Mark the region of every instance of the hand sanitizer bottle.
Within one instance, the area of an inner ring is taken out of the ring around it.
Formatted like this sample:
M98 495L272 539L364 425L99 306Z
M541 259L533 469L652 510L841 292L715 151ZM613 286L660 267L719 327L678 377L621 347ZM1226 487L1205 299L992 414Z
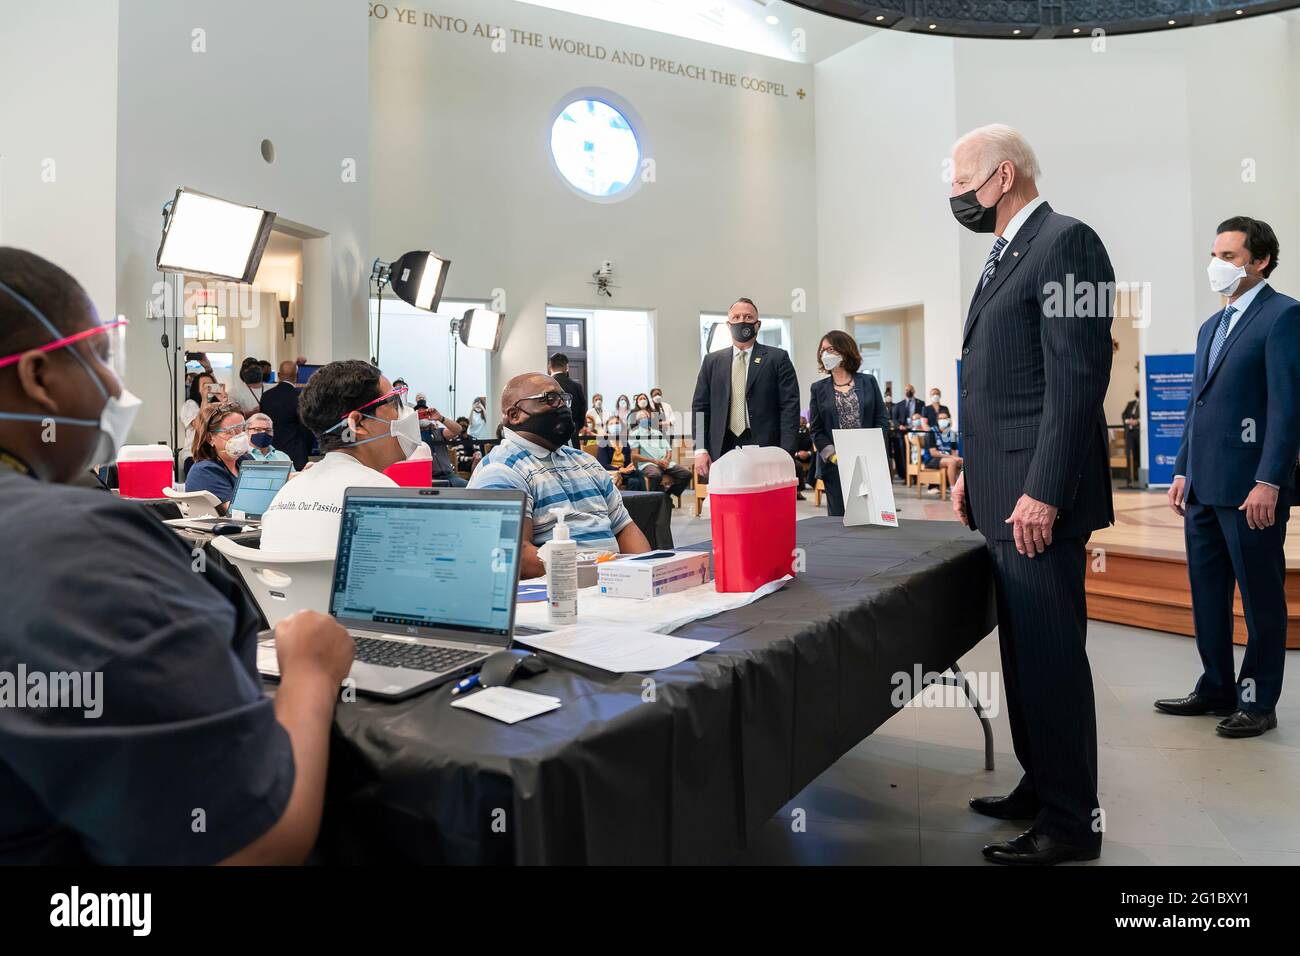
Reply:
M575 625L577 617L577 593L578 585L576 555L576 542L572 541L565 517L568 509L551 509L557 518L552 539L544 546L545 556L548 609L548 623L555 628Z

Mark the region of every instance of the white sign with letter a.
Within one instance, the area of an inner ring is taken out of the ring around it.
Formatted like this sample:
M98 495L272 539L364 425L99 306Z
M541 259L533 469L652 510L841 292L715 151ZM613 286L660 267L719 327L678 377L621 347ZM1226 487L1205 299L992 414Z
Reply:
M844 526L872 524L898 528L898 521L884 439L883 430L878 428L833 429L833 438L845 507Z

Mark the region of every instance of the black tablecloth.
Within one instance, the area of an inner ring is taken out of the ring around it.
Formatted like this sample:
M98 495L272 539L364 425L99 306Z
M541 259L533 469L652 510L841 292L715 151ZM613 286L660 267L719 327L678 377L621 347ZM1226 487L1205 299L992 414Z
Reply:
M721 642L711 653L654 674L651 688L643 675L615 675L551 657L551 670L518 686L562 698L562 708L512 726L450 707L449 686L396 704L363 700L339 705L321 845L324 860L336 862L700 863L732 861L759 827L821 772L893 714L894 674L944 669L972 647L996 624L989 559L981 537L952 522L912 521L895 530L876 527L844 528L838 518L811 518L798 523L798 543L806 552L806 570L773 596L679 629L675 635ZM972 718L972 747L978 747L978 727Z

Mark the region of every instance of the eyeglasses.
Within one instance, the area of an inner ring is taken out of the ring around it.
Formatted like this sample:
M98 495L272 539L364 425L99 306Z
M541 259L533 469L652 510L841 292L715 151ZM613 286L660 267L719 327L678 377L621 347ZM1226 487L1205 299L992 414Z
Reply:
M569 393L561 391L543 393L518 399L512 407L517 407L522 401L541 401L549 408L557 408L561 406L571 407L572 397Z
M388 392L354 410L363 413L368 409L379 407L386 404L391 406L400 413L404 409L407 387L403 385L395 387ZM352 413L350 412L342 418L346 419Z

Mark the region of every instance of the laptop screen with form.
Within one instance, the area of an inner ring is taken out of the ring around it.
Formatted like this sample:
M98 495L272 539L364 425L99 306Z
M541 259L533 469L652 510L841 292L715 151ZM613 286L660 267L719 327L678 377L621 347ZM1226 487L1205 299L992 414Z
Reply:
M523 500L484 500L449 497L410 498L349 494L345 500L331 599L331 612L342 624L390 625L433 628L509 638L517 576L519 527L523 518Z
M232 513L238 512L249 518L257 518L265 514L276 494L286 483L291 467L290 462L261 462L245 461L240 466L237 486L230 507Z

